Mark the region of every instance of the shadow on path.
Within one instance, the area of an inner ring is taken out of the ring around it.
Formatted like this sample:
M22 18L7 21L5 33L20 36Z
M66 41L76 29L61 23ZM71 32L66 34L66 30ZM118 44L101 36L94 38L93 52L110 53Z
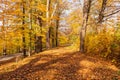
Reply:
M0 79L5 80L81 80L85 79L86 80L87 78L92 79L109 80L115 76L116 71L113 70L108 68L101 67L97 66L99 67L92 66L97 63L98 63L99 59L92 58L90 57L86 57L86 55L78 53L79 52L75 52L73 53L66 53L63 55L53 55L47 54L43 55L43 54L38 56L30 62L29 63L22 66L13 71L6 73L0 75ZM106 73L102 73L105 71L106 71ZM109 73L111 74L108 74Z

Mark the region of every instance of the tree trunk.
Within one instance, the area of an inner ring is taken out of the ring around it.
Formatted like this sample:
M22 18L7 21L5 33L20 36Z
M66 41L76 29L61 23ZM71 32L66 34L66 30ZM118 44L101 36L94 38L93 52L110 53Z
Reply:
M46 34L46 48L49 49L50 47L50 28L48 28L48 30Z
M38 18L39 22L40 30L41 35L39 37L40 41L39 39L39 52L42 52L42 19L40 18ZM41 14L41 16L42 16L42 15Z
M56 46L54 45L55 43L55 34L54 36L55 30L54 32L54 27L50 27L50 33L49 31L50 35L50 36L52 47L52 48Z
M103 30L106 29L102 27L102 23L104 18L104 13L106 8L107 2L107 0L103 0L102 2L102 6L100 12L99 11L98 23L96 24L98 24L96 28L98 34L99 32L100 34L101 30ZM104 29L102 29L102 28L103 28Z
M42 20L39 16L37 19L39 23L40 29L40 31L41 35L40 36L36 36L35 34L35 52L37 53L42 52ZM42 12L41 15L42 17Z
M47 10L46 14L47 22L46 21L46 26L48 29L47 28L46 39L46 48L49 49L50 47L50 35L49 37L50 33L50 28L48 27L50 27L49 23L49 19L50 13L49 14L50 8L50 6L51 0L47 0L47 3L46 12Z
M59 24L59 20L56 20L56 34L55 32L56 36L56 41L55 39L56 43L56 47L58 47L58 32Z
M87 24L89 16L91 5L92 0L84 0L83 14L83 21L80 33L80 52L83 53L85 52L85 40L86 36Z
M41 45L42 40L41 42L42 38L41 36L37 36L36 40L36 44L35 48L36 46L35 51L37 53L42 52L42 43Z
M31 55L32 51L32 9L29 17L30 21L29 19L30 23L30 27L29 34L30 38L29 41L30 39L29 46L29 57Z
M34 35L34 41L35 39L34 46L35 51L37 54L37 37L35 33Z
M23 1L23 14L22 27L23 35L22 36L23 48L23 56L26 57L27 56L26 51L26 42L25 35L25 31L24 33L25 29L24 27L25 25L25 4L24 0Z
M5 24L5 20L3 18L3 25L2 30L4 34L4 40L5 42L3 46L3 55L7 55L7 49L6 45L7 45L6 37ZM4 17L4 16L3 15L3 17Z

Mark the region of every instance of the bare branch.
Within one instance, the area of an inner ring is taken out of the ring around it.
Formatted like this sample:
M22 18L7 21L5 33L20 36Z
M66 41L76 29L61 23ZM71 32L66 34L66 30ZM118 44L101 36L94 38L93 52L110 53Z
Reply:
M118 13L119 11L120 13L120 9L118 10L117 10L103 17L108 17Z

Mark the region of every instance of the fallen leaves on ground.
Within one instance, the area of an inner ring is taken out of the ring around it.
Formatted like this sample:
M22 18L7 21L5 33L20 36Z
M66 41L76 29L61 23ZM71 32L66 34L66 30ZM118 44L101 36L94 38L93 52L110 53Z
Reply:
M64 47L62 48L58 48L46 51L40 53L24 59L16 63L17 62L12 62L7 64L7 63L0 66L0 80L109 80L114 79L112 80L120 79L120 77L118 74L119 69L114 65L113 65L109 62L93 57L85 55L87 54L82 54L78 52L76 52L70 48Z

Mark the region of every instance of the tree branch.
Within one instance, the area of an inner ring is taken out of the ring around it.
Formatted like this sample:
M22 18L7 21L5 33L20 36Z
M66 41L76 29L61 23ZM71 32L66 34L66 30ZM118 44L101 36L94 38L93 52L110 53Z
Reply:
M120 8L119 10L117 10L103 17L108 17L117 13L120 12Z

